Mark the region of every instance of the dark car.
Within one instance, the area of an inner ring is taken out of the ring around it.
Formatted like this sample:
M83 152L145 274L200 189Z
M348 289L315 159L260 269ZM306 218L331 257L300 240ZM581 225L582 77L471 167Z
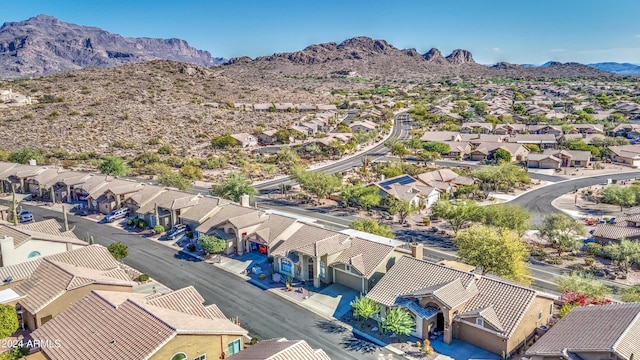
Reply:
M167 231L166 238L169 240L173 240L178 239L184 236L189 230L190 232L190 228L188 225L180 224L176 224L168 233Z

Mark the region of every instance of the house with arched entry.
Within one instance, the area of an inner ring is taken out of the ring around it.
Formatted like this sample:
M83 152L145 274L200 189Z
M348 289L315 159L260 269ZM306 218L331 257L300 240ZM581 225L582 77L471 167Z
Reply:
M466 272L406 256L399 259L395 265L387 272L366 296L380 304L382 318L392 308L404 308L415 318L416 328L410 335L423 339L442 336L442 341L446 344L450 344L454 338L474 345L499 355L510 355L518 350L533 337L537 328L548 324L553 312L553 297L505 280Z

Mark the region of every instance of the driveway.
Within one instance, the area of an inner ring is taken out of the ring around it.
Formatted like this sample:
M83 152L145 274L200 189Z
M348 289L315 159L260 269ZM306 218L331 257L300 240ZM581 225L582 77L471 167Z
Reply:
M436 340L432 340L431 345L438 354L441 354L435 359L440 360L463 360L472 359L477 360L492 359L501 359L498 355L492 353L468 343L453 339L450 345L442 342L441 337Z
M350 288L337 284L331 284L318 293L313 295L304 301L304 304L322 314L339 319L351 309L351 303L359 294L359 292Z

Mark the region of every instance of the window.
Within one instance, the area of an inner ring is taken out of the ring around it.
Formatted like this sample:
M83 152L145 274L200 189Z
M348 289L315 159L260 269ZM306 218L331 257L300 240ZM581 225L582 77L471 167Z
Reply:
M481 318L476 318L476 324L480 326L484 327L484 320Z
M326 276L325 271L326 271L325 267L325 263L322 261L320 261L320 277L325 278Z
M229 343L228 344L228 355L233 355L241 351L240 350L241 343L240 339L238 339Z
M351 272L351 265L345 265L345 270Z
M33 251L28 254L28 258L31 258L36 257L41 255L41 253L37 251Z
M549 307L549 314L552 315L553 313L553 304L550 304Z
M206 360L206 354L203 354L199 356L195 358L193 359L195 360Z
M540 311L538 315L538 320L541 320L542 318L542 311Z
M184 352L180 352L175 354L169 359L172 360L184 360L188 358Z

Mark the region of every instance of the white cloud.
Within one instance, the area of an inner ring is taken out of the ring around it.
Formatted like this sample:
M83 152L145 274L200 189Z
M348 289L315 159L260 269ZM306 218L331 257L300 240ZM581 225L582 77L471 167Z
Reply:
M551 49L548 51L553 52L564 52L567 50L565 49Z
M491 49L495 52L501 52L501 49L497 47L495 47Z

